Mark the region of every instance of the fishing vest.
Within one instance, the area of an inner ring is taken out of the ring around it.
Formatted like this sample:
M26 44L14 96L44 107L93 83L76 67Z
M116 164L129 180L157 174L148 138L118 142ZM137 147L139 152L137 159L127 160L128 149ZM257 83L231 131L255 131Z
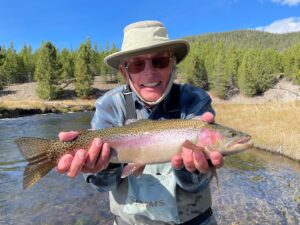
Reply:
M123 179L116 189L109 192L111 213L117 215L114 224L119 225L131 225L135 224L142 225L165 225L169 224L194 225L199 225L211 217L212 213L211 206L211 195L209 185L201 191L197 193L191 193L183 190L176 184L176 180L171 163L169 163L154 165L147 165L144 170L142 180L134 177L130 177ZM169 94L172 95L170 107L168 114L172 119L176 119L180 118L180 85L174 84ZM123 92L125 100L125 104L126 112L125 121L136 120L137 118L135 103L132 97L132 93L128 85ZM207 225L216 223L204 223Z

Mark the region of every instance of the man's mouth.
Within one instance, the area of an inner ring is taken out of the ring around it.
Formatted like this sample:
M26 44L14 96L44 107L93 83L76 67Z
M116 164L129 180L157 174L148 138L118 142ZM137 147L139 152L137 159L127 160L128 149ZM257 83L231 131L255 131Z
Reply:
M141 84L142 87L150 87L151 88L159 86L161 83L161 81L157 82L152 82Z

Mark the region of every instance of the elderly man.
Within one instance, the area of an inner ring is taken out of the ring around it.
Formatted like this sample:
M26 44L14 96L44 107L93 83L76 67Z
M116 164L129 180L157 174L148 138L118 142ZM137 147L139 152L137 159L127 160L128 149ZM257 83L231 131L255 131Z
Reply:
M100 191L109 191L111 212L116 216L114 223L119 225L138 224L151 224L155 225L176 224L194 225L207 224L216 224L211 209L211 196L209 184L212 177L207 159L203 153L183 147L181 153L173 156L170 163L146 166L141 176L130 175L126 178L120 178L125 165L109 163L110 153L110 146L99 139L95 139L88 150L80 149L74 155L66 154L58 161L57 172L66 173L70 177L74 177L80 172L85 173L86 181ZM188 84L182 85L174 84L176 65L183 60L189 51L189 44L184 40L170 40L163 24L157 21L141 21L127 26L124 30L124 37L121 50L106 57L105 62L109 67L119 70L126 81L126 85L114 88L98 99L96 103L96 110L92 122L92 129L101 129L114 126L122 126L129 121L144 119L151 119L155 120L180 118L185 119L198 119L208 122L214 122L214 111L211 106L211 100L205 91ZM223 165L223 157L217 152L210 152L210 161L217 169ZM59 134L61 140L66 141L71 140L77 136L77 132L63 132Z

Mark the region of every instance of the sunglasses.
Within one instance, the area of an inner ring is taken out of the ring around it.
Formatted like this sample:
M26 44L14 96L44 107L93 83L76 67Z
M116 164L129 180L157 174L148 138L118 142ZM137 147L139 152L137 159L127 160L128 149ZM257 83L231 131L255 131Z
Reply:
M137 59L131 62L129 62L125 63L125 67L128 72L132 74L139 73L145 70L146 60L151 60L151 61L153 68L159 69L163 69L169 66L171 61L171 57L169 56L159 56L149 59Z

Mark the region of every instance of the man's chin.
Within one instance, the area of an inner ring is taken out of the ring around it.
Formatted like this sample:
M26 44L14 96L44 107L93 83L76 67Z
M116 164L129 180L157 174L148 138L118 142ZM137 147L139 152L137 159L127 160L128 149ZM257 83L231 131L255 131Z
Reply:
M141 95L143 99L149 102L154 102L158 100L162 95L152 94L146 94L148 95L142 94L144 95Z

